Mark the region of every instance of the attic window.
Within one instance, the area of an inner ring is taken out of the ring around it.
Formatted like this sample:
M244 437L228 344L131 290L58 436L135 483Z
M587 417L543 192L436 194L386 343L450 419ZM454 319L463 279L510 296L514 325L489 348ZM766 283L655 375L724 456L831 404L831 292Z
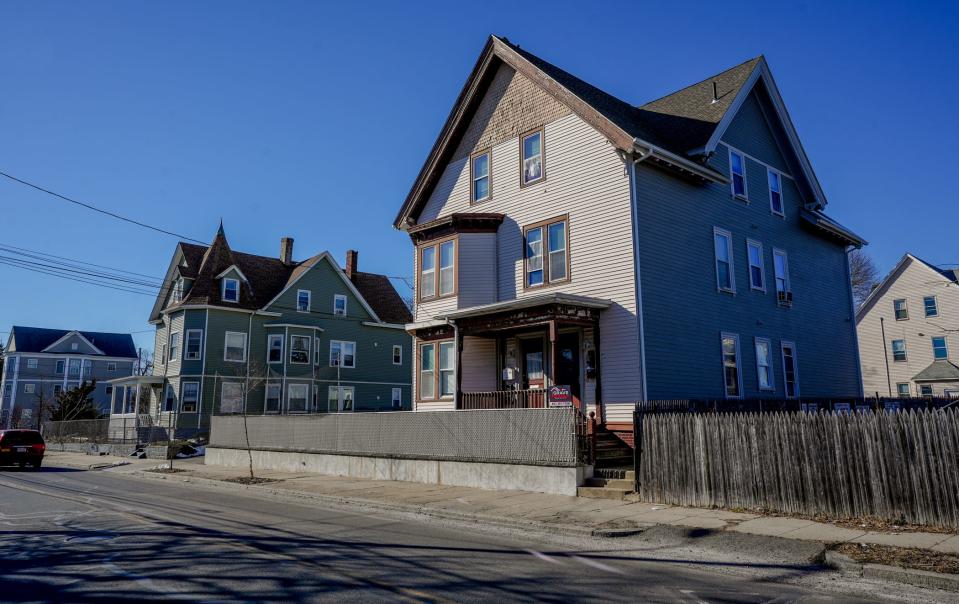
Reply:
M541 128L530 132L520 137L521 166L521 185L525 186L544 179L543 168L543 129Z
M237 303L239 299L239 283L238 279L226 278L223 280L221 301Z
M178 303L182 301L184 288L184 282L183 278L178 278L175 283L172 297L174 303Z
M735 151L730 150L730 173L732 193L736 197L746 199L747 195L745 168L745 160L743 155Z

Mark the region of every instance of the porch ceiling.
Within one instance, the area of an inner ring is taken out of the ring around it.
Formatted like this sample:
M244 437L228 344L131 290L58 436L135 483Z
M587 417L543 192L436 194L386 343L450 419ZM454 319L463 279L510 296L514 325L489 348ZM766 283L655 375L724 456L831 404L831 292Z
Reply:
M573 325L592 326L598 321L600 312L611 305L611 301L560 293L550 293L531 297L475 307L454 312L437 318L446 321L454 322L463 335L477 335L488 333L520 330L536 326L550 326L551 330L563 325Z
M611 300L595 298L558 292L553 292L529 297L472 307L435 317L439 320L452 320L475 317L554 304L602 310L607 308L613 304Z

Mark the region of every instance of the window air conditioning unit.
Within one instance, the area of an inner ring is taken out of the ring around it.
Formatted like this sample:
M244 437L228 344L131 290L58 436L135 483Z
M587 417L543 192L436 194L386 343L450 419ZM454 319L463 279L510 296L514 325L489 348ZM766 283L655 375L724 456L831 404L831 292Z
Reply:
M790 291L778 291L778 303L783 306L792 306L793 302L793 293Z

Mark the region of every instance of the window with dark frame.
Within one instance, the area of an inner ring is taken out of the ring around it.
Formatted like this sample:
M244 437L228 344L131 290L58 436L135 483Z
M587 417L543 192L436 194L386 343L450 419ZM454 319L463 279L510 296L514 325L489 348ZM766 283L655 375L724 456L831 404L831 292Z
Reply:
M476 203L484 201L490 198L491 194L491 153L488 149L472 155L470 159L471 203Z
M897 320L908 320L909 318L908 307L906 299L897 299L893 301L895 318Z
M544 162L544 131L542 127L536 130L526 133L520 137L521 186L526 186L543 180L545 176L543 168Z
M782 342L781 345L783 364L784 386L785 394L786 398L797 398L799 395L799 389L797 359L795 345L790 342Z
M524 228L524 257L525 271L524 284L526 288L533 288L548 284L569 281L568 218L564 216L528 226Z
M422 301L452 296L456 294L457 286L457 241L455 237L429 243L419 248L418 277L419 286L418 297Z
M740 153L730 149L730 172L732 192L734 196L745 199L747 194L746 184L745 163L745 157Z

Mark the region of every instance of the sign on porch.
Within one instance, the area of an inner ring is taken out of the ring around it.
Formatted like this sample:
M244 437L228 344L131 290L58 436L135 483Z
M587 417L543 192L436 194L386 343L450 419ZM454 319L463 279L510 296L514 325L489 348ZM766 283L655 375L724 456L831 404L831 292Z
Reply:
M570 385L555 385L548 388L548 407L565 407L572 406L573 400Z

